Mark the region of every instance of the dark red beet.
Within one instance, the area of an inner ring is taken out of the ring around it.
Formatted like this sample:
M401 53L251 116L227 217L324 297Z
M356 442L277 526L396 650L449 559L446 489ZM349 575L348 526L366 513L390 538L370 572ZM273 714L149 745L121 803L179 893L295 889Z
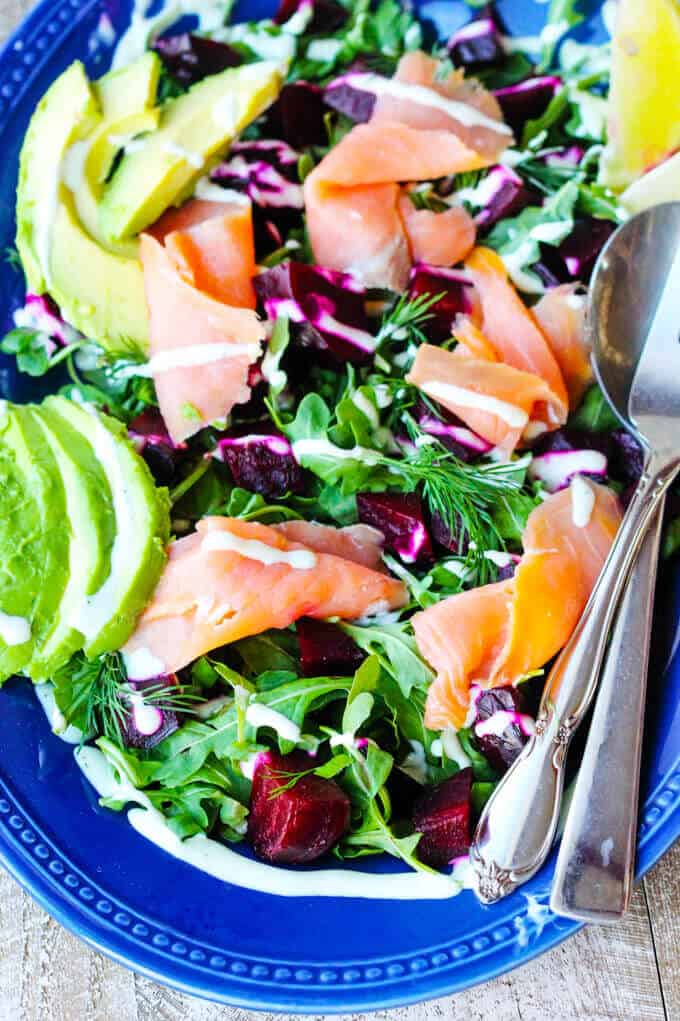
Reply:
M125 710L122 720L123 741L127 746L142 749L150 749L179 728L179 717L175 711L156 707L162 705L162 698L159 693L153 700L149 700L147 711L128 696L121 697ZM141 694L150 690L156 691L160 688L172 690L178 685L176 675L164 675L144 680L128 680L128 686Z
M455 555L465 556L469 548L469 534L458 516L456 529L453 533L440 515L436 512L431 515L429 523L429 530L433 539L437 544Z
M529 120L533 120L541 116L545 111L562 82L557 76L541 76L527 79L519 83L494 90L494 94L499 103L505 120L516 134L520 135L525 123Z
M181 84L188 87L208 76L219 73L228 68L238 66L244 61L239 52L230 46L201 36L186 33L157 39L152 48L158 53L166 69Z
M347 275L320 267L294 262L286 262L254 277L255 290L269 319L275 319L279 312L287 314L292 324L293 337L298 345L315 351L320 361L333 367L348 361L354 364L367 364L371 362L374 343L364 305L365 290Z
M499 568L497 574L497 582L508 580L514 576L518 564L514 561L511 562Z
M287 439L279 434L272 432L267 434L257 433L227 436L220 439L215 455L227 464L237 485L268 498L280 497L287 493L304 494L306 479L305 472L294 458L292 448Z
M455 32L448 40L447 48L453 64L457 67L462 67L468 70L477 70L491 66L502 61L505 55L498 25L488 14L483 15L471 21Z
M600 252L609 238L616 228L616 224L611 221L589 217L575 221L574 231L560 244L558 251L566 267L570 279L588 281Z
M128 433L138 451L146 462L158 484L166 486L175 483L186 449L186 444L174 444L169 435L159 410L149 408L133 419L128 426Z
M312 7L312 17L305 30L306 34L334 32L347 22L348 14L347 9L335 0L282 0L273 20L278 24L283 24L296 14L302 7Z
M532 448L535 455L539 455L551 452L584 450L597 450L609 459L611 452L611 436L607 433L595 433L584 430L565 427L543 434Z
M446 270L423 263L418 263L412 269L410 278L408 295L410 300L426 293L432 296L442 294L441 298L429 308L430 318L423 323L423 330L429 340L436 344L451 338L453 322L458 314L469 314L472 310L472 285L461 273L454 270Z
M308 677L329 676L347 676L353 674L365 659L365 654L354 641L335 624L310 618L301 618L295 623L299 644L301 666L303 675Z
M309 774L303 777L289 789L274 793L291 779L286 774L305 771L314 763L309 757L300 753L284 756L268 751L259 757L254 774L248 823L248 838L257 856L267 861L288 864L303 864L315 860L334 846L348 827L350 815L350 803L348 797L335 782Z
M414 829L422 833L416 852L419 858L426 864L436 868L444 867L457 857L466 853L469 849L471 838L470 830L472 770L469 766L425 793L416 803L413 814Z
M502 774L511 766L530 737L521 718L527 713L526 699L520 687L504 686L482 692L475 702L476 714L473 730L476 745L495 770ZM501 734L492 733L481 736L476 733L477 726L490 719L497 711L516 715L516 723L509 719Z
M433 556L432 546L425 522L421 500L417 494L383 493L368 492L357 494L357 507L360 522L377 527L384 535L386 548L397 555L404 563L411 564L431 561Z
M644 451L642 447L632 434L622 428L613 431L609 436L610 441L609 472L611 477L622 482L628 486L636 486L643 471L645 458Z
M496 184L496 189L484 208L475 214L475 221L480 231L487 231L501 219L518 215L527 205L541 205L541 196L527 185L512 169L500 166L491 169L489 176Z
M264 123L266 133L284 140L295 149L301 149L313 145L328 145L328 139L323 117L327 111L324 105L324 91L319 85L301 80L296 82L287 84L283 87L276 101L267 112Z
M360 88L352 83L351 75L347 75L332 82L325 88L324 99L326 105L346 116L355 123L364 123L371 119L377 98L375 94Z

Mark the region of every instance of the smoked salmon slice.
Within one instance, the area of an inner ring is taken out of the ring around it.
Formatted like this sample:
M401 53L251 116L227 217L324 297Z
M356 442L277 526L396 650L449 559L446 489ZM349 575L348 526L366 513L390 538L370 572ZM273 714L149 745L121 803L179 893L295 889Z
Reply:
M328 550L333 546L326 527L312 525L299 532L323 548L321 552L288 538L285 532L296 533L290 526L273 527L226 517L202 518L195 533L170 544L169 559L154 596L123 651L127 657L143 649L163 663L165 672L177 671L201 655L230 642L274 628L286 628L300 617L355 619L363 615L401 607L407 602L407 592L400 581ZM347 550L347 534L338 537L338 550ZM362 543L354 537L355 552Z
M585 390L593 380L593 375L590 358L591 353L585 335L585 296L579 292L581 285L568 283L549 289L533 308L533 314L549 344L558 363L568 391L571 409L578 406Z
M580 487L571 486L552 495L530 514L523 536L524 553L513 578L451 596L411 618L419 651L438 674L427 694L425 722L433 730L463 726L468 712L471 682L486 688L515 683L520 677L543 666L569 640L600 573L622 518L618 499L610 489L579 478ZM577 504L581 487L585 487L587 515Z
M227 213L232 205L226 196L224 202L193 198L187 201L180 206L168 208L155 223L146 229L145 233L150 234L160 242L164 242L167 235L175 231L185 231L207 220Z
M148 233L140 237L140 252L150 324L150 366L163 419L174 442L181 442L212 421L226 418L234 405L249 399L248 368L258 358L265 335L264 325L251 308L236 307L216 300L187 281L168 250Z
M314 552L331 554L375 570L384 571L382 560L384 536L380 530L365 524L358 524L337 528L299 519L285 522L272 527L286 538L291 545L297 545L313 550Z
M529 426L551 398L552 392L543 379L533 373L524 371L485 356L488 352L482 348L483 336L470 333L470 342L475 338L475 355L471 357L458 348L452 352L427 344L421 345L406 380L464 421L469 428L495 446L508 453L512 452L521 440Z
M476 228L474 220L462 206L455 206L441 212L436 212L426 209L416 209L406 192L399 199L399 210L403 223L412 262L422 262L441 267L449 267L465 258L474 246L476 238Z
M378 94L372 120L398 121L418 129L453 131L467 147L494 162L513 140L512 131L504 123L501 109L494 95L482 87L474 78L465 80L463 70L454 70L443 78L439 77L441 66L437 59L419 51L411 51L401 57L393 79L408 88ZM461 104L464 108L455 115L455 107L437 106L428 101L427 93L420 90L429 90L453 104ZM471 119L469 110L475 111L479 116ZM408 85L416 87L409 96Z
M445 220L431 221L430 217L409 217L412 231L404 220L405 207L399 203L399 183L425 181L490 165L512 140L495 99L482 89L462 82L458 76L441 83L435 82L436 60L415 53L401 62L395 80L373 75L358 75L378 96L371 121L355 126L325 157L305 181L304 190L308 232L316 262L354 275L364 283L403 291L413 257L435 262L427 254L437 241L435 223L448 232L450 241L452 223L462 228L461 214L452 214ZM470 247L459 242L451 251L454 256ZM438 260L448 258L448 249L440 251L436 264L452 265ZM477 137L484 151L477 151L470 143Z
M487 248L476 247L464 263L480 298L482 309L481 331L493 346L502 362L517 369L534 374L544 380L550 390L550 396L545 402L545 407L537 411L536 418L543 421L547 429L555 429L566 421L569 408L567 392L558 361L539 325L510 282L503 262L496 253Z

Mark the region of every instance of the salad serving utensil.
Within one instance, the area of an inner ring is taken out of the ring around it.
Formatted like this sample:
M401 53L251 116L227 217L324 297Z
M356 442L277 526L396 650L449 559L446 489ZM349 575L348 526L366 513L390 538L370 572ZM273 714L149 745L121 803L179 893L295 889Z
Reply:
M648 326L644 347L636 366L629 353L622 355L633 377L626 412L646 450L645 467L599 579L576 629L548 675L534 734L484 807L470 850L478 895L483 902L492 903L510 893L539 870L551 849L559 819L566 754L573 735L593 700L612 622L637 552L665 493L680 468L680 354L678 309L680 305L680 203L669 203L643 212L614 233L606 248L613 267L626 275L628 305L637 311L630 322ZM655 285L649 285L649 266L644 274L639 271L648 258L653 264ZM609 775L609 796L614 798L616 778Z
M629 908L634 878L640 770L653 607L665 499L663 495L635 562L614 623L600 679L586 745L572 791L552 883L550 905L554 913L589 923L616 923ZM655 260L646 258L636 265L630 256L645 242L637 233L646 229L645 221L635 220L619 233L613 244L604 249L593 274L586 325L595 374L611 407L629 432L636 435L636 427L629 417L629 403L635 371L660 297L657 292L666 285ZM641 288L648 300L631 302ZM680 311L680 287L678 283L678 307Z

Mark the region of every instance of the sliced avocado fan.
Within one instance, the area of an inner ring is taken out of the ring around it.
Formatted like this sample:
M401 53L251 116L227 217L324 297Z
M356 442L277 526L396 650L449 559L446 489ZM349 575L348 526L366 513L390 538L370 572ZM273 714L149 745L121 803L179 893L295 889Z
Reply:
M90 658L120 648L129 638L163 571L170 528L168 491L156 488L150 471L127 438L125 427L89 406L79 406L64 397L51 396L41 406L5 404L0 410L0 566L0 683L19 671L40 682L49 678L81 648Z
M104 474L110 494L115 524L115 534L110 552L108 577L96 591L86 596L71 614L69 624L83 634L85 654L91 658L120 648L131 634L137 619L154 590L166 560L166 546L169 539L169 500L166 490L157 489L148 467L129 441L123 424L86 406L80 406L63 397L51 396L44 401L47 409L74 429L90 447Z
M27 667L35 652L51 632L68 579L69 530L65 518L65 498L63 482L50 448L28 408L8 404L4 406L0 451L0 540L3 556L0 560L0 606L2 613L17 623L21 621L29 635L28 640L17 644L9 644L6 628L0 644L0 681ZM4 615L3 624L10 623Z

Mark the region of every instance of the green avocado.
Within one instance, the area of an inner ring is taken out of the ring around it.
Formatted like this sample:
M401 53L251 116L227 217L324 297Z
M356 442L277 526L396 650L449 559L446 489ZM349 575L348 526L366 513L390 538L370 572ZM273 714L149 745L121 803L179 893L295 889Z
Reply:
M0 569L0 606L3 613L24 619L30 626L30 639L22 644L10 645L0 639L0 682L20 670L31 675L31 660L53 630L69 572L70 531L66 520L64 487L53 454L28 406L5 405L0 448L0 547L3 551Z
M81 406L61 396L49 396L44 405L55 417L55 429L59 419L78 433L83 443L89 446L105 477L111 497L115 527L115 537L110 549L108 577L85 601L70 623L84 634L84 651L90 658L120 648L130 636L159 579L166 561L166 550L170 528L168 491L156 488L151 473L128 439L124 425L86 406Z
M65 515L62 526L70 534L68 580L62 595L54 626L44 642L35 651L27 670L34 682L49 679L83 645L83 635L72 623L86 599L101 587L109 573L111 548L116 534L111 493L107 480L90 444L62 418L47 406L28 408L51 450L63 487L65 499Z
M164 104L160 124L139 150L126 153L105 189L100 206L100 223L103 234L110 242L118 242L134 236L156 221L170 205L179 204L193 193L197 180L214 166L223 155L232 139L267 108L276 97L281 85L280 70L274 62L260 62L226 70L204 79L183 95Z
M110 252L89 235L79 218L72 195L63 180L65 168L73 159L74 146L85 154L89 139L101 124L102 114L98 100L81 63L75 62L53 83L34 111L22 148L17 196L17 246L30 290L39 293L49 292L59 305L65 318L84 333L111 350L127 350L132 343L145 350L148 344L148 318L144 294L142 267L137 258ZM141 88L137 98L145 102L146 94ZM146 82L152 81L147 70Z

